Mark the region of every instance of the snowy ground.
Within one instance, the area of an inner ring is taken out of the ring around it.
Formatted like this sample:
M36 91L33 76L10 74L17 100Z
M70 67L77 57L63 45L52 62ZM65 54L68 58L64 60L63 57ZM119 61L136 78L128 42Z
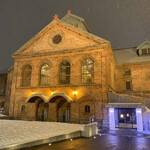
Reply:
M67 134L72 132L79 131L83 130L83 125L76 124L72 124L53 122L45 122L29 121L25 121L7 120L0 120L0 149L4 147L5 146L16 144L19 144L33 141L41 139L49 138L55 136L61 135L63 134Z

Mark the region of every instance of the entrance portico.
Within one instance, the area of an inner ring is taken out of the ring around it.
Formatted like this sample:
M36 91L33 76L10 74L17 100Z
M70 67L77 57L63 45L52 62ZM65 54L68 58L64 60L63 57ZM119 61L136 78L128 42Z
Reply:
M126 97L122 97L117 95L113 93L109 93L109 103L105 105L109 110L109 127L110 129L121 128L137 128L137 131L143 131L143 126L142 113L142 109L143 105L140 103L136 103L134 100L134 102L130 99Z
M49 98L41 94L34 94L27 99L26 102L29 103L33 103L35 107L34 113L35 119L35 120L40 121L47 121L62 122L66 122L66 123L70 122L70 112L71 102L73 102L73 100L68 96L63 93L55 93L50 97Z

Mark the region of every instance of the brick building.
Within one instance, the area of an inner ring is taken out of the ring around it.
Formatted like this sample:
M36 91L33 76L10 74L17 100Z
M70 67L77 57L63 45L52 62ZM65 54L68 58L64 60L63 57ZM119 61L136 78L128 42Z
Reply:
M88 123L90 117L94 116L99 125L107 126L109 124L110 128L123 127L131 127L131 125L139 130L143 129L142 115L148 112L148 101L150 90L149 81L150 83L150 71L149 67L150 61L150 42L146 41L141 45L139 47L119 50L112 50L110 42L106 40L91 34L83 18L77 16L69 13L60 20L57 17L48 25L17 51L13 54L14 66L10 72L9 81L12 81L7 88L10 94L7 98L7 104L9 104L9 115L15 119L47 121L72 122L75 123Z
M1 71L0 72L0 109L4 107L4 101L6 92L6 88L7 76L7 70L3 70Z

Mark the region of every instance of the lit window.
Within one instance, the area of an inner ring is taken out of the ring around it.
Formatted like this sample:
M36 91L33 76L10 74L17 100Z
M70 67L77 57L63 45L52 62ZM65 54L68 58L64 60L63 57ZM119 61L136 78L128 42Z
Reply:
M40 85L49 85L50 83L50 68L48 64L43 64L45 65L42 65L40 72Z
M65 61L61 63L60 68L60 82L61 84L65 84L70 83L70 63L66 61Z
M89 83L93 82L93 61L91 59L87 59L83 61L82 64L82 83Z
M87 105L85 107L85 113L90 113L90 107L91 106Z
M21 108L21 112L25 112L26 107L25 106L24 104Z
M126 83L126 90L131 90L131 82L129 81L127 82Z
M30 65L26 65L23 70L22 77L22 86L30 86L31 79L32 67Z

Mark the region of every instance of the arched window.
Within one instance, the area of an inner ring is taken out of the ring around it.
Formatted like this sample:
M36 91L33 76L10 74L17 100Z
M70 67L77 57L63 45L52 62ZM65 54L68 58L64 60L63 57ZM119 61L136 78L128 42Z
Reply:
M91 59L87 59L83 61L82 64L82 83L89 83L93 82L93 61Z
M66 61L65 61L61 63L60 68L60 82L61 84L65 84L70 83L70 63Z
M26 65L23 70L22 79L22 86L30 86L31 81L31 77L32 69L31 65Z
M90 113L90 107L91 106L87 105L85 107L85 113Z
M24 104L21 108L21 112L25 112L26 107L25 106Z
M42 65L40 72L40 85L49 85L50 83L50 66L47 64L43 64L45 65Z

